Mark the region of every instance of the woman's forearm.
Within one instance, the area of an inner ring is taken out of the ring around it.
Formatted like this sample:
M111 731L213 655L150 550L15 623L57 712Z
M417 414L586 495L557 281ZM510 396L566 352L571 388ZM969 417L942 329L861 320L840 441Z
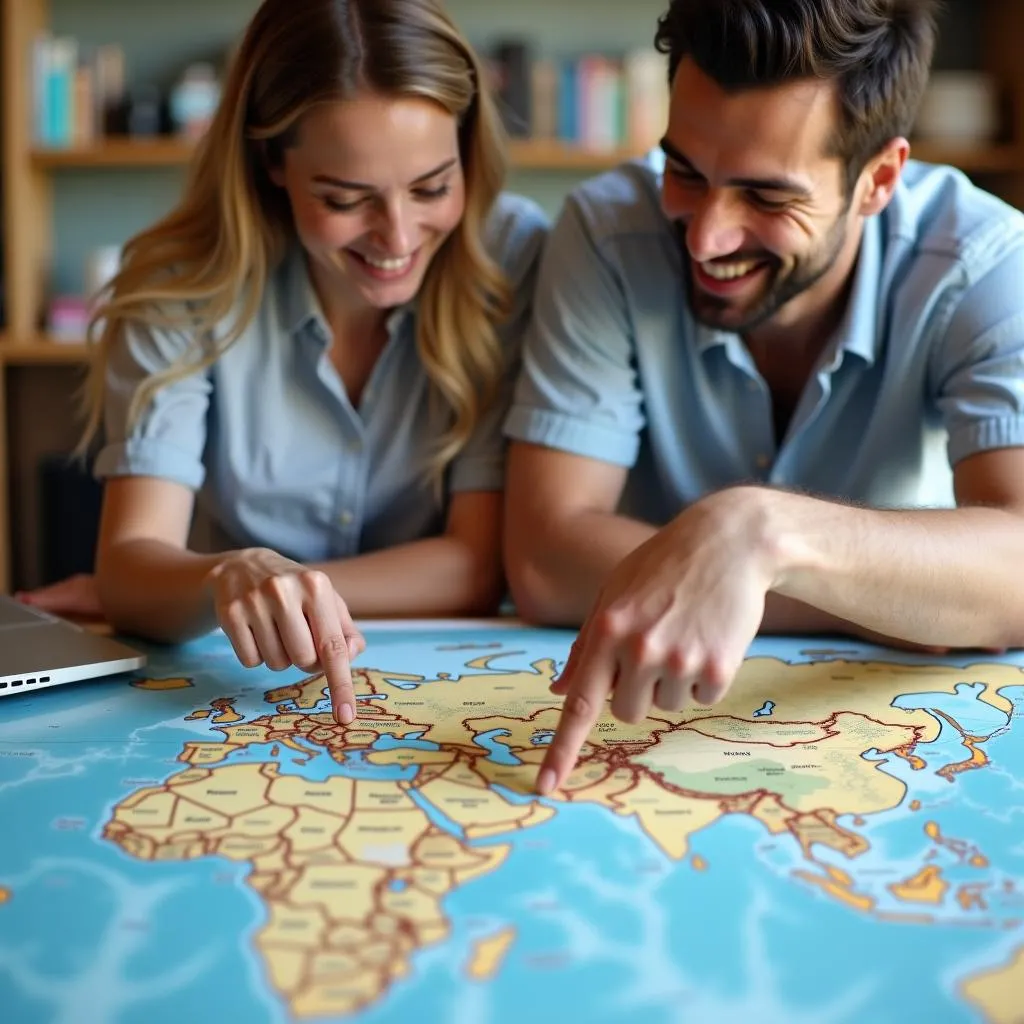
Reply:
M211 594L206 582L209 573L226 555L200 555L157 540L137 539L116 544L99 554L96 573L100 601L105 616L118 631L162 642L181 642L206 633L217 625Z
M496 554L486 558L458 538L443 535L341 560L309 566L326 573L354 617L473 615L492 615L498 610L504 590L500 561ZM237 551L203 556L161 541L141 539L118 543L102 553L97 566L97 584L104 615L117 630L162 642L180 642L201 635L218 625L209 580L210 571Z
M327 573L354 617L476 615L495 615L505 591L500 559L495 551L485 555L457 537L445 535L416 541L375 552L312 566Z

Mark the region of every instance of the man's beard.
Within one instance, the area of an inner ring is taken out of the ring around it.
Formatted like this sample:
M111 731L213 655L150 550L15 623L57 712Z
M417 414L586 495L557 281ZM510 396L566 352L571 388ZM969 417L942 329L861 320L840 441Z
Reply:
M754 307L745 312L739 311L731 300L717 297L697 289L692 262L685 245L685 228L679 224L679 233L687 268L684 276L690 309L695 319L706 326L739 334L752 330L771 319L783 306L818 283L834 267L845 244L847 236L845 215L840 215L832 226L818 251L794 264L785 277L779 278L781 263L776 255L769 253L757 255L744 254L744 258L769 262L770 279L766 291ZM742 319L734 320L736 313L741 313Z

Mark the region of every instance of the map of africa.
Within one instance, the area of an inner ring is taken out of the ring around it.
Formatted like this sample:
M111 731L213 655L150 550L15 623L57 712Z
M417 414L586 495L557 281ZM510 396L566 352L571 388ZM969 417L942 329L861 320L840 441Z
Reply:
M547 799L532 793L536 770L557 723L560 700L547 689L566 659L573 634L500 624L367 627L368 648L354 672L360 717L346 729L331 718L323 678L242 668L220 633L178 649L151 648L149 665L139 675L42 690L0 700L0 1016L5 1024L324 1021L513 1024L567 1020L669 1022L1024 1022L1024 654L936 659L843 642L757 640L727 700L627 726L604 716L564 789Z

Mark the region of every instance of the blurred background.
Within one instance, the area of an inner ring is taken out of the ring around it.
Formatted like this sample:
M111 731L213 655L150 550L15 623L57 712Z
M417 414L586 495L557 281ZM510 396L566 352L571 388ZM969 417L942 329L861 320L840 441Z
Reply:
M99 489L66 457L78 434L75 398L89 354L82 337L88 294L109 278L122 242L172 207L191 153L216 103L225 62L258 1L248 0L0 0L3 230L0 258L0 592L37 585L91 567ZM661 0L448 0L447 9L487 62L511 139L510 188L534 197L554 216L566 192L583 179L651 147L662 134L667 93L663 58L651 47ZM1024 67L1017 44L1024 36L1024 0L946 0L941 16L940 41L929 90L913 137L915 157L958 165L982 185L1016 205L1024 204Z

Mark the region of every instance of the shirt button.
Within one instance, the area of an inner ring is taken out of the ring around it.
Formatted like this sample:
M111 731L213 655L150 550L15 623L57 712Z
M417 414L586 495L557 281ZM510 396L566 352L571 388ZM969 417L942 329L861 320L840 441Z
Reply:
M353 513L347 509L341 512L339 519L341 524L347 526L351 524L354 518Z
M358 454L362 452L363 446L361 440L355 440L350 442L348 446L349 451L353 454Z
M747 390L750 392L755 392L759 390L759 385L757 381L750 378L747 383Z
M758 468L763 470L769 466L771 461L769 456L762 453L757 456L755 461Z

